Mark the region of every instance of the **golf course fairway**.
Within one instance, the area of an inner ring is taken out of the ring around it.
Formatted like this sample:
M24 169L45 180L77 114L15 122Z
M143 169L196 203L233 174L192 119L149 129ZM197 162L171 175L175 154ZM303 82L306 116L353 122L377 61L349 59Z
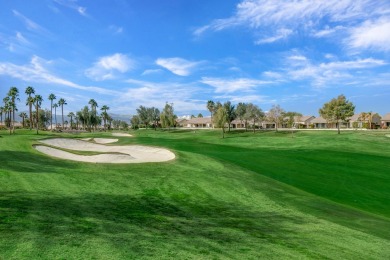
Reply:
M221 259L390 259L390 139L387 132L363 131L344 131L339 135L333 131L308 131L296 132L293 137L290 132L261 131L257 132L231 131L222 140L220 130L189 131L185 130L145 130L131 131L132 138L119 134L115 146L138 145L163 148L173 152L176 159L162 162L125 164L76 162L52 157L35 150L34 146L40 144L39 140L55 138L113 138L110 132L72 134L42 132L38 135L28 130L17 130L14 136L0 130L0 259Z

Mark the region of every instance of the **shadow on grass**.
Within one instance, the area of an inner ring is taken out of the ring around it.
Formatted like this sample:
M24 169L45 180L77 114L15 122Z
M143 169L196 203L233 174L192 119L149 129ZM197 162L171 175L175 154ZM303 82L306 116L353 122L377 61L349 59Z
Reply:
M291 246L298 244L295 234L297 225L303 223L300 218L274 212L263 212L236 204L213 200L199 203L182 199L162 197L157 193L148 193L138 196L122 195L88 194L78 197L59 197L51 194L21 193L2 193L0 195L0 237L6 234L15 238L27 236L33 238L36 243L50 247L67 237L74 239L81 239L98 238L116 244L118 239L135 250L141 250L146 241L156 240L152 242L158 244L175 243L182 250L197 252L196 247L200 247L207 251L221 251L215 248L216 244L224 246L231 244L240 244L242 239L265 241L269 243L280 243L280 241Z
M1 150L0 155L1 169L5 171L12 171L26 173L39 173L46 172L59 173L63 173L65 169L70 170L76 167L75 163L68 162L64 160L55 160L46 156L42 155L35 154L27 152L17 151Z

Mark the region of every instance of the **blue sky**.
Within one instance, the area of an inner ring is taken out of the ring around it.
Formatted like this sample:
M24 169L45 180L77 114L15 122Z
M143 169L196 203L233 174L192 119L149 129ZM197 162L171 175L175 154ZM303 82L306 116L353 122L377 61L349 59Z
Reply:
M266 112L273 104L279 104L284 110L301 112L306 115L318 115L318 109L326 102L340 94L345 94L356 106L356 112L367 111L378 112L382 115L390 111L390 0L338 0L314 1L260 0L244 1L222 0L101 0L97 1L67 0L15 0L0 2L0 98L4 97L11 86L17 86L21 92L19 110L25 110L25 87L31 86L44 97L43 108L49 108L50 104L47 98L50 93L67 100L68 105L64 107L65 113L80 110L92 98L98 102L99 106L108 105L111 113L132 115L140 105L162 108L166 102L173 103L177 115L209 114L206 108L206 100L256 103Z

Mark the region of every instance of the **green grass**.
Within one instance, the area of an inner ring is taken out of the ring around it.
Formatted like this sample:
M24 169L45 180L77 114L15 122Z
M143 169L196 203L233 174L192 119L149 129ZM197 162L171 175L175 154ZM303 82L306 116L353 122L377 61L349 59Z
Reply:
M381 132L342 132L341 136L333 132L298 132L293 139L289 133L261 132L257 133L231 132L222 140L218 131L136 131L133 138L119 137L119 144L143 144L167 147L176 153L178 159L164 163L130 164L121 165L82 163L53 159L38 152L31 147L41 138L58 137L109 137L110 133L95 133L79 135L42 133L38 136L20 129L15 135L9 136L6 131L0 133L0 259L40 258L47 259L57 258L66 259L94 258L99 259L167 258L244 259L273 258L389 259L390 255L390 139Z

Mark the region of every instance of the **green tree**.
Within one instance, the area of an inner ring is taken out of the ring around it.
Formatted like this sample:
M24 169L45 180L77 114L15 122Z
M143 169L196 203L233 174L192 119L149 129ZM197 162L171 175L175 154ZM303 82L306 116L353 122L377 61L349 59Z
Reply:
M95 129L96 131L97 123L98 123L97 112L98 103L93 99L90 99L88 103L91 107L91 113L92 113L90 122L92 125L94 130Z
M51 106L50 104L51 110L50 110L51 112L50 117L50 121L51 129L52 131L52 114L53 104L53 100L57 99L56 98L56 96L52 93L51 93L48 98L51 102Z
M25 112L21 112L19 115L20 118L21 116L22 120L22 126L24 129L25 125L25 119L27 118L27 114Z
M225 132L225 126L228 121L227 119L228 117L227 111L225 106L219 106L216 111L213 118L213 122L216 127L222 129L222 138L224 138Z
M3 124L3 119L4 107L0 106L0 124Z
M55 103L51 106L54 108L55 114L54 112L55 116L55 126L57 129L57 124L56 109L58 108L58 104L56 103Z
M138 115L133 115L131 119L130 118L131 126L134 129L138 129L139 127L139 125L141 121Z
M236 117L235 106L230 103L232 102L228 101L226 102L225 102L223 106L225 107L226 112L227 116L228 130L230 133L230 127L231 123Z
M324 104L322 108L320 110L319 108L319 113L323 118L332 122L337 122L338 134L340 134L340 123L346 120L350 117L354 115L355 106L354 106L352 102L348 101L344 95L340 95L336 98L334 98L328 102Z
M25 91L25 92L28 96L26 101L26 105L30 106L29 107L29 112L30 126L30 130L32 130L32 122L33 124L32 115L32 106L34 102L34 97L33 99L32 94L35 94L35 91L33 87L29 86L28 86Z
M43 99L41 95L35 95L34 100L34 102L36 110L36 132L38 135L39 125L39 109L43 101Z
M73 119L75 116L76 115L72 112L71 112L67 115L70 119L70 129L72 129L73 123Z
M251 120L252 122L253 133L255 133L256 126L256 122L257 122L261 121L264 117L265 115L264 113L258 106L251 103L250 103L246 105L245 113L243 117L244 118L247 120Z
M171 128L169 127L175 126L177 117L174 113L173 103L169 104L168 101L165 106L160 115L160 119L162 127L166 127Z
M147 113L149 118L148 121L153 123L153 126L155 130L157 129L160 119L160 113L159 109L155 108L156 107L152 107L147 109Z
M200 112L197 116L197 118L203 118L203 116Z
M64 129L64 121L63 106L66 105L67 105L66 100L62 98L60 100L59 98L58 105L61 106L62 114L62 129Z
M142 124L144 124L147 129L148 127L150 118L147 107L145 107L141 105L140 107L136 109L138 116Z
M247 121L245 116L246 112L246 111L248 104L240 102L241 103L238 103L236 110L236 114L238 119L240 120L241 124L242 124L244 120L245 122L245 131L247 128Z
M103 105L101 108L102 112L103 110L102 115L103 122L104 130L105 131L106 131L106 127L107 117L108 116L107 111L107 110L111 109L106 105Z
M19 91L16 87L12 86L9 91L8 94L11 100L12 112L12 131L14 134L15 130L15 125L14 127L15 121L15 111L17 110L16 101L17 100L19 100Z
M214 113L216 109L216 106L214 101L210 100L207 102L207 108L209 111L211 115L211 120L212 122L212 118Z
M275 131L277 131L280 124L282 124L284 117L285 111L278 105L273 105L269 112L268 113L267 118L268 116L268 120L274 123L275 123Z

